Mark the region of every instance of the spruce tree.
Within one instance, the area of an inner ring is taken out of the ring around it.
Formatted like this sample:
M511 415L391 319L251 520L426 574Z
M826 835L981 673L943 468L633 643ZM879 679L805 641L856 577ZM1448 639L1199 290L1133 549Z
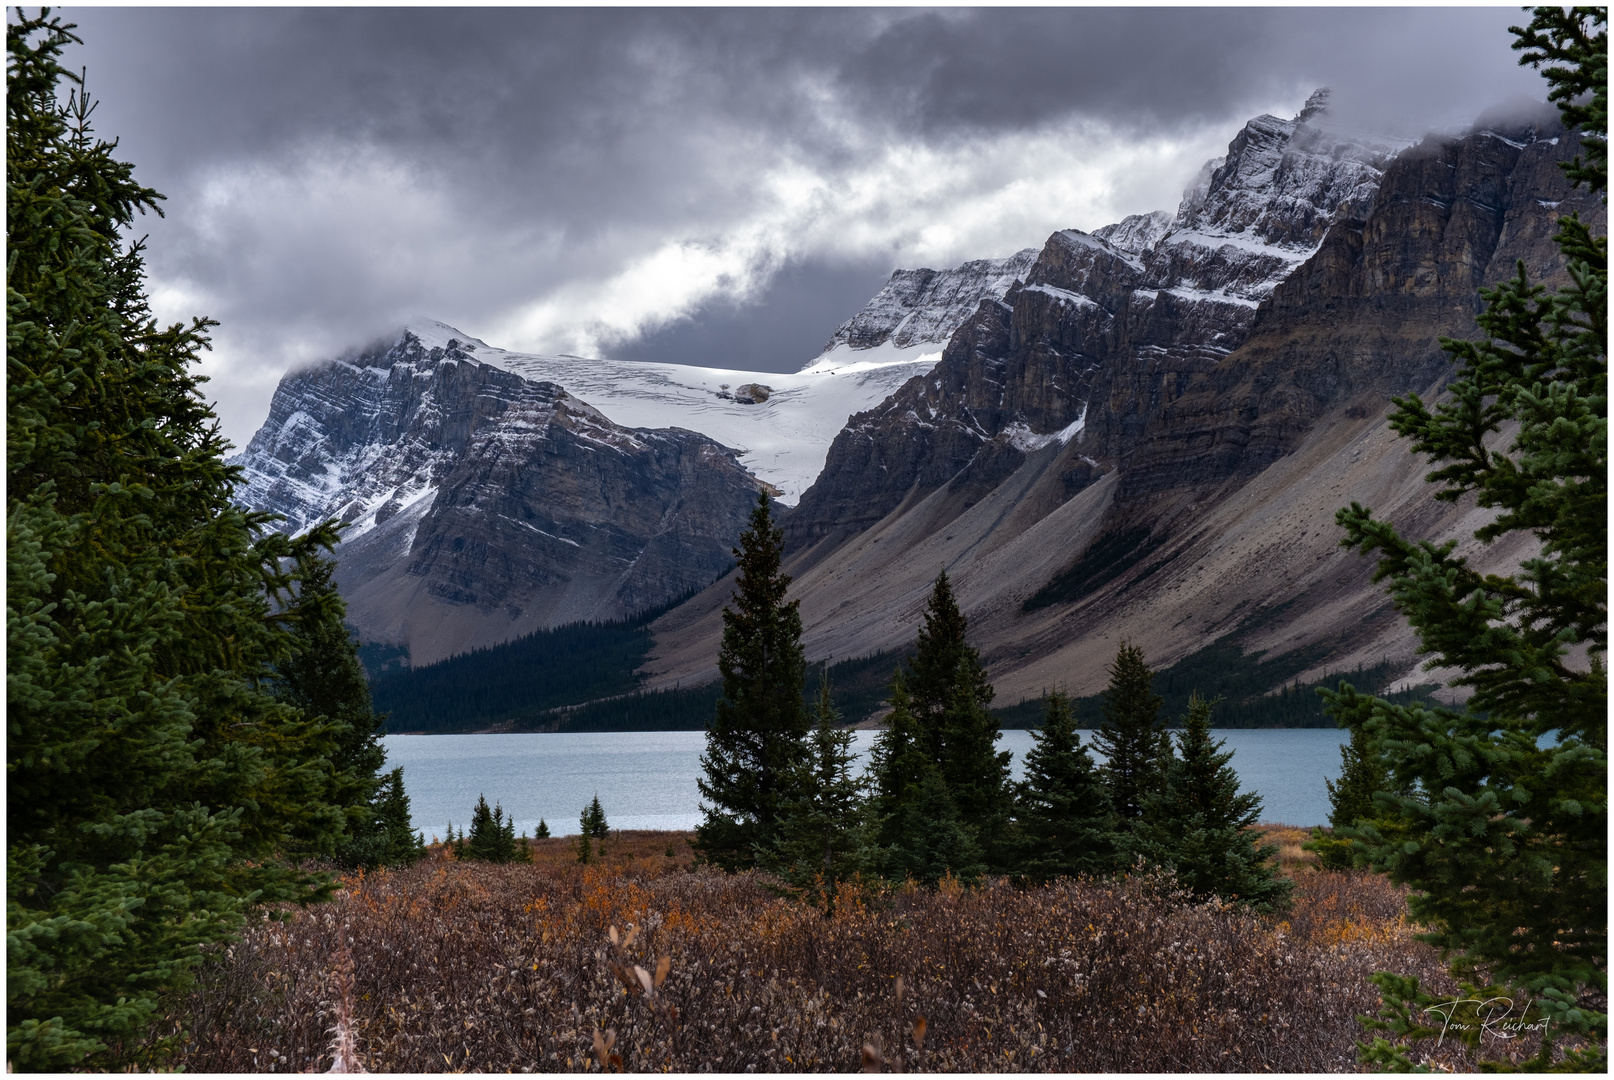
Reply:
M1010 831L1013 793L1009 781L1010 752L995 750L1001 733L990 707L994 694L977 651L966 642L967 621L957 605L945 571L938 576L930 596L907 679L913 714L927 753L961 818L970 822L989 866L1006 870L1012 860Z
M518 856L513 817L506 821L500 804L490 809L483 794L474 808L469 835L465 839L460 855L468 859L498 863L514 862Z
M1412 541L1356 503L1338 513L1347 546L1378 557L1377 575L1417 634L1429 665L1455 669L1471 695L1463 708L1391 704L1342 685L1329 704L1341 723L1366 730L1372 752L1390 770L1389 788L1374 797L1390 826L1369 823L1342 830L1393 881L1410 886L1409 910L1471 998L1507 997L1548 1022L1541 1052L1524 1067L1605 1069L1607 965L1607 239L1572 214L1558 220L1557 244L1567 263L1568 284L1554 293L1531 283L1521 262L1514 278L1482 292L1481 340L1441 342L1459 370L1433 409L1414 394L1396 398L1390 424L1437 468L1426 476L1443 500L1471 499L1495 515L1474 534L1483 543L1523 532L1540 548L1516 573L1481 575L1454 553L1456 542ZM1513 29L1522 62L1544 67L1566 125L1580 128L1585 155L1564 166L1571 180L1607 192L1607 10L1541 7L1528 27ZM1413 978L1376 974L1384 1006L1374 1027L1405 1040L1439 1036L1421 1012L1436 1001ZM1407 1067L1406 1045L1380 1037L1364 1049L1364 1060L1385 1067ZM1582 1050L1558 1051L1564 1035L1593 1040Z
M917 639L915 653L908 662L907 688L912 700L912 709L926 733L926 748L932 760L939 763L943 756L945 716L954 698L962 669L968 669L968 688L988 707L994 695L976 652L966 642L967 620L958 606L946 572L942 571L934 582Z
M1041 729L1032 732L1033 746L1026 756L1025 779L1019 784L1016 816L1018 825L1016 871L1033 881L1106 874L1117 868L1118 848L1117 826L1103 779L1076 732L1076 719L1067 693L1055 690L1044 694L1044 714Z
M140 1045L162 995L182 986L206 944L229 938L253 902L300 902L328 895L332 882L292 861L301 854L330 855L341 836L347 802L336 765L336 727L273 699L268 686L293 646L287 627L300 562L336 538L328 524L292 540L270 530L272 519L237 507L227 448L193 374L211 322L159 327L146 302L142 245L123 240L139 215L160 202L92 131L81 80L58 63L63 49L78 38L57 18L19 16L7 26L7 709L7 1059L21 1070L161 1065L160 1056L132 1062L119 1048Z
M718 662L722 690L708 731L699 789L705 801L694 845L704 860L729 870L753 866L757 851L769 848L777 838L780 806L795 795L791 785L800 774L809 722L803 698L805 669L798 602L784 599L791 579L782 570L783 534L773 521L766 492L760 492L750 523L734 552L740 566L732 602L723 612L724 630Z
M388 833L381 823L382 770L387 755L380 741L386 717L373 711L367 679L358 657L357 644L344 623L346 607L332 580L335 561L309 552L303 557L296 598L288 610L292 655L278 665L271 689L276 698L316 721L330 725L334 741L332 799L345 810L345 834L336 847L336 860L343 865L372 867L387 864L402 838ZM388 799L403 797L401 772L388 784ZM404 841L398 853L408 862L413 846Z
M888 874L900 878L906 877L934 889L948 874L964 883L974 883L987 869L984 852L978 840L976 829L962 816L939 770L927 761L914 796L900 806L896 819L896 842L886 854Z
M1164 761L1170 754L1170 744L1160 712L1164 700L1153 691L1153 673L1144 660L1142 650L1123 641L1109 669L1110 680L1102 702L1103 720L1093 739L1096 747L1107 758L1102 770L1113 806L1123 828L1132 830L1142 815L1144 799L1160 785Z
M1320 828L1314 829L1312 839L1303 847L1316 853L1322 866L1329 869L1347 869L1353 865L1354 844L1341 830L1379 817L1380 811L1373 801L1375 793L1389 790L1388 768L1371 752L1366 733L1360 726L1352 729L1349 741L1341 747L1342 769L1339 781L1324 779L1331 806L1329 821L1333 833L1324 833Z
M595 861L595 855L592 837L592 821L586 806L580 815L579 823L580 829L577 842L577 861L586 865Z
M589 836L596 842L597 854L602 857L605 853L605 840L609 833L609 828L603 808L596 792L591 802L585 809L582 817L583 827Z
M1273 908L1286 900L1294 884L1267 864L1278 850L1275 844L1262 844L1254 827L1263 803L1254 792L1241 792L1238 777L1229 764L1233 752L1222 752L1223 743L1212 739L1210 719L1212 703L1192 694L1182 730L1178 733L1177 754L1167 759L1160 787L1144 797L1142 819L1137 829L1135 849L1151 861L1172 868L1180 884L1198 897L1217 896L1261 909Z
M826 675L814 707L814 725L796 796L784 805L779 838L758 862L781 878L789 892L823 908L827 916L833 914L837 887L871 869L871 851L867 835L863 778L853 774L856 757L850 732L839 729L840 714L833 704Z
M927 771L934 770L926 736L912 710L903 672L900 667L892 675L889 702L891 709L885 728L877 735L872 749L867 782L870 792L869 819L877 850L890 850L900 843L904 808L917 799Z
M551 837L551 831L547 825L546 821L541 817L535 833L535 838L540 839L545 839Z
M424 836L413 828L409 798L404 788L402 767L397 767L383 777L373 800L375 812L374 827L370 833L371 847L350 855L356 865L393 867L409 865L425 856L426 850Z

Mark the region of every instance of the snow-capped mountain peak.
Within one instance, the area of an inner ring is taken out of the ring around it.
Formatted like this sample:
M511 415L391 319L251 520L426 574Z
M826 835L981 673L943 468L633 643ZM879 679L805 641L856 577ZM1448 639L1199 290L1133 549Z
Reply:
M1007 258L975 260L941 271L925 268L895 271L885 286L859 313L840 326L824 347L823 355L808 366L820 367L824 357L841 349L867 350L889 343L902 350L927 345L941 346L974 312L982 299L1001 299L1018 280L1023 280L1040 251L1029 247Z

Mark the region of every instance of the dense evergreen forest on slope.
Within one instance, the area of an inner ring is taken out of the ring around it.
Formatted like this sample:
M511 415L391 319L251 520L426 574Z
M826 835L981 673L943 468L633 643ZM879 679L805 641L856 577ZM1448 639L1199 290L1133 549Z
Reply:
M634 672L649 652L651 640L644 617L604 622L577 623L537 632L495 647L479 649L435 664L384 674L372 683L377 708L389 714L389 731L470 730L541 714L558 707L633 693L640 683Z
M389 732L703 730L714 712L718 683L642 693L636 672L652 647L648 625L666 609L660 608L629 619L565 625L416 669L372 663L375 707L389 714ZM1223 701L1214 708L1217 728L1333 727L1315 689L1334 686L1341 676L1376 693L1397 673L1384 666L1334 674L1314 683L1285 682L1320 659L1305 650L1269 659L1260 653L1245 655L1237 645L1223 642L1210 646L1156 673L1154 685L1172 725L1185 712L1191 691ZM827 664L833 701L847 724L855 724L880 710L887 696L890 678L903 653L888 651ZM1036 728L1042 718L1041 698L1001 705L993 710L1003 728ZM1100 696L1071 699L1079 727L1092 730L1100 722ZM1398 703L1427 699L1429 686L1392 696ZM812 698L826 665L820 661L809 674L807 693ZM366 660L385 659L373 646L366 646Z
M1380 693L1399 672L1388 665L1337 672L1309 684L1291 680L1301 671L1317 662L1305 649L1268 660L1261 653L1245 654L1235 645L1220 641L1154 674L1153 689L1163 697L1168 726L1175 728L1186 711L1190 696L1196 691L1208 700L1222 699L1212 712L1215 728L1313 728L1337 726L1323 710L1323 700L1316 691L1320 688L1333 689L1342 677L1367 692ZM994 710L1003 729L1037 727L1043 714L1042 700L1038 697ZM1101 721L1101 694L1071 699L1079 729L1095 729ZM1426 700L1434 687L1431 683L1385 697L1400 704ZM1268 692L1274 684L1281 684L1277 692Z
M377 709L389 713L388 731L438 733L485 731L635 731L704 729L715 708L718 683L641 693L635 670L645 660L651 644L648 625L664 608L631 619L600 623L568 624L427 666L384 674L372 682ZM849 721L864 718L879 707L899 654L883 653L828 664L833 700ZM815 695L824 664L818 664L809 677L808 696Z

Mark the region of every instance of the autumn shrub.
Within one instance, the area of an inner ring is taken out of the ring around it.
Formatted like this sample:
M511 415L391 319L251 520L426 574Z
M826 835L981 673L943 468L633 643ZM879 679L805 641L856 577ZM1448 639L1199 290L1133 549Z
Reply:
M568 840L538 841L530 864L458 863L441 851L412 868L352 875L335 903L265 919L209 961L189 998L174 1004L172 1023L189 1031L178 1064L192 1071L322 1071L330 1066L344 943L354 969L350 1028L359 1059L369 1071L590 1071L606 1065L631 1071L846 1071L864 1067L918 1071L1350 1071L1356 1068L1357 1017L1378 1004L1367 974L1393 964L1444 986L1434 952L1413 940L1401 893L1373 874L1300 869L1294 903L1281 915L1261 916L1216 902L1193 903L1166 878L1150 875L1019 888L1000 879L971 890L945 878L938 889L843 886L833 915L780 898L762 875L694 868L685 837L623 831L605 862L579 866ZM1463 1068L1462 1050L1448 1044L1435 1064Z

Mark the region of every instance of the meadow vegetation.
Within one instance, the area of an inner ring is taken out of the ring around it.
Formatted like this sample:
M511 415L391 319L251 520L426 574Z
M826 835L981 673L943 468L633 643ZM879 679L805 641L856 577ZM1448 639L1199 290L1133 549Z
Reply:
M777 897L764 874L693 868L687 835L618 832L604 860L580 866L570 839L536 841L530 865L459 862L442 846L413 868L350 875L334 903L257 922L237 944L215 950L192 993L171 1010L190 1030L182 1052L161 1064L196 1071L324 1071L332 1065L332 1031L343 998L344 954L351 958L350 1029L358 1062L369 1071L593 1071L606 1068L685 1071L1151 1071L1355 1071L1361 1015L1378 1005L1368 974L1388 968L1419 973L1431 989L1450 983L1433 949L1416 941L1402 891L1377 874L1317 868L1300 829L1264 826L1285 871L1297 881L1292 907L1278 916L1191 900L1160 875L1057 882L1023 889L996 878L977 888L844 885L834 915ZM1472 1069L1471 1050L1450 1039L1422 1059L1439 1068ZM1528 1035L1508 1048L1517 1059L1534 1051Z

